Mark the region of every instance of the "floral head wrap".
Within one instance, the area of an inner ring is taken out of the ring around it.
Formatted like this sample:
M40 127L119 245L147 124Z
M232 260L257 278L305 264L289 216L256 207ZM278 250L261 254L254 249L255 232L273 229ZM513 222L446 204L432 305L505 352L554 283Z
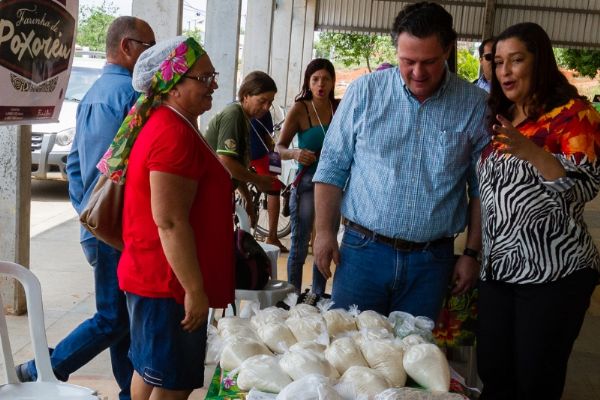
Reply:
M151 114L153 109L161 103L161 96L175 86L181 78L192 66L206 52L195 39L181 36L158 43L141 54L134 68L132 84L136 90L143 92L125 118L108 150L97 165L100 172L116 183L123 184L127 167L129 156L134 143L139 133Z

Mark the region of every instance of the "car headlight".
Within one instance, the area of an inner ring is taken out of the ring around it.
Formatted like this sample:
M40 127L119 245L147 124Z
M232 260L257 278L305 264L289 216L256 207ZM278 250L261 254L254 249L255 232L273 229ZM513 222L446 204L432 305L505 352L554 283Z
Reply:
M65 130L64 130L56 134L56 144L60 145L61 146L66 146L70 145L73 141L75 134L75 128L70 128Z

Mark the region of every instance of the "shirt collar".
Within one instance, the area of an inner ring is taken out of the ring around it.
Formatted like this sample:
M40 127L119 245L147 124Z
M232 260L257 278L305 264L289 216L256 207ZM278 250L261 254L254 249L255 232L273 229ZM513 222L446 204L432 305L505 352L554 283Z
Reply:
M106 63L103 68L103 73L110 73L123 75L132 76L132 72L131 72L126 68L120 65L111 63Z

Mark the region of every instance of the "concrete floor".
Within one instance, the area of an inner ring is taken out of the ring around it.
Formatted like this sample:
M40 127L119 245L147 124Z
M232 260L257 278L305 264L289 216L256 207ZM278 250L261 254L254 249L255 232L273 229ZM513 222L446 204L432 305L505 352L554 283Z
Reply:
M85 261L78 242L78 221L73 218L33 237L31 241L31 269L41 281L44 305L46 330L49 344L54 345L82 321L93 313L95 309L92 271ZM564 400L600 400L600 308L600 286L595 292L580 335L574 347L569 364ZM117 400L118 389L112 376L108 352L105 351L71 377L69 382L98 390L102 399ZM8 316L8 322L15 360L18 364L32 357L26 316ZM586 220L592 233L596 239L596 243L600 248L600 199L597 198L586 209ZM278 279L285 279L287 258L283 254L278 261ZM305 285L310 284L312 259L309 255L303 281ZM205 390L196 390L190 398L197 400L204 398ZM3 383L3 367L0 362L0 384ZM209 366L207 375L213 370ZM207 376L205 382L211 382ZM289 238L284 242L289 245Z

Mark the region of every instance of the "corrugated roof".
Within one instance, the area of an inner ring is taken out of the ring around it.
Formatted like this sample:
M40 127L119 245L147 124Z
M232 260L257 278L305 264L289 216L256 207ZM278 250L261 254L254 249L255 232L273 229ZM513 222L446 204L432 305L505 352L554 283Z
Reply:
M494 4L493 14L493 34L498 34L508 26L521 22L536 22L546 30L555 45L576 48L600 48L600 0L497 0L488 2ZM346 32L388 33L396 15L404 6L415 1L379 0L319 0L317 14L316 29L323 31ZM485 24L486 8L486 0L438 0L454 17L454 25L460 40L478 40L482 38Z

